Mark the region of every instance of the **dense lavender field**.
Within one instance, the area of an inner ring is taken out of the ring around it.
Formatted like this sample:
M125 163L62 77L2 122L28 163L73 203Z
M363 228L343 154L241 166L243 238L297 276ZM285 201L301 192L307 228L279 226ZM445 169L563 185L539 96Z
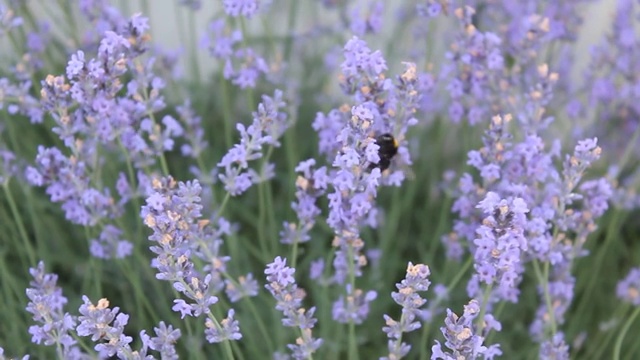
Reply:
M617 0L610 13L587 16L597 0L404 0L287 0L142 0L139 8L124 0L1 0L0 15L0 360L7 359L499 359L640 359L640 32L640 1ZM607 17L610 27L581 46L580 34ZM160 33L174 28L180 46L174 48ZM161 6L176 8L153 17Z

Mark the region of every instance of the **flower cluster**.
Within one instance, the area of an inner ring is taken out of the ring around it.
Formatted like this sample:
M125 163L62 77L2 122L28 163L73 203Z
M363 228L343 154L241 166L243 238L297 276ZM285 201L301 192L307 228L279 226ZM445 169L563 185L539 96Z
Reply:
M33 94L33 86L32 75L43 67L43 54L46 42L50 39L50 30L48 24L42 22L37 29L26 34L25 45L17 50L25 52L20 54L15 65L7 66L7 71L2 73L10 73L11 77L0 77L0 109L6 109L10 115L23 115L29 118L32 124L42 123L44 117L44 113L37 98ZM0 40L7 34L11 37L21 30L27 32L23 27L24 19L16 14L12 9L0 4Z
M496 299L517 302L519 293L518 286L524 271L522 260L523 254L528 250L527 241L524 236L524 231L527 225L526 214L529 210L523 199L517 198L501 199L497 193L488 192L485 199L480 202L477 207L481 209L488 216L483 219L482 224L476 231L477 236L474 240L474 250L473 250L475 273L469 283L468 288L469 297L479 298L483 295L479 287L480 282L495 287Z
M640 150L636 144L640 138L640 88L638 84L640 80L640 39L637 35L635 27L640 16L640 8L635 1L620 0L616 2L615 16L612 22L612 31L596 46L592 47L585 82L590 85L585 89L576 89L576 91L585 90L587 94L586 98L578 97L569 104L568 114L577 120L587 117L590 123L585 123L582 133L597 134L607 150L611 176L623 185L616 189L614 201L617 206L629 209L640 207L640 195L636 189L637 181L640 175L640 171L637 166L629 164L629 155L640 156ZM595 119L591 114L598 114ZM582 104L579 99L587 103Z
M154 359L152 355L147 355L148 349L158 351L163 359L178 359L175 344L181 335L180 330L161 322L154 330L157 336L151 337L143 330L140 334L142 342L142 348L137 351L132 350L130 345L132 338L124 334L124 327L128 324L129 315L119 312L118 306L110 310L108 299L102 299L94 306L87 296L83 296L83 304L79 307L80 316L75 316L62 311L68 299L62 295L62 290L56 285L58 276L54 274L48 274L44 272L44 263L40 262L36 268L29 269L33 279L30 287L26 291L27 295L30 300L26 308L33 316L33 320L43 325L34 325L29 328L33 343L55 346L58 358L65 359L87 359L91 356L82 352L74 338L74 332L81 336L91 336L91 340L98 343L94 348L100 357L111 357L115 356L120 359Z
M129 173L130 179L120 176L116 187L122 198L117 203L113 197L110 189L96 179L96 175L107 162L109 155L126 153L126 158L131 160L133 166L140 168L152 165L174 146L173 138L184 134L180 124L169 115L162 118L163 127L155 123L154 113L163 109L166 105L160 92L165 85L162 79L153 75L153 58L145 63L139 57L147 51L148 34L148 19L135 14L129 21L114 21L113 28L105 29L93 58L81 50L72 54L66 69L66 77L49 75L42 83L41 106L53 119L56 125L53 130L58 135L71 154L67 156L59 148L39 146L35 166L27 167L26 178L34 186L46 186L52 202L60 202L68 220L76 224L94 226L121 216L127 201L138 195L136 191L131 191L133 171ZM123 257L130 255L133 248L128 241L120 238L121 230L111 225L102 228L98 239L92 241L91 251L93 255L100 258ZM145 176L139 173L139 185L143 185ZM124 84L121 79L130 74L131 79Z
M212 343L219 343L224 341L235 340L233 341L240 340L242 337L239 327L239 322L234 317L235 313L235 309L229 309L227 313L227 317L218 323L215 319L210 317L205 320L205 327L206 325L205 336L206 340Z
M333 244L337 249L333 264L335 270L334 281L342 285L351 276L346 295L334 303L333 314L338 321L361 323L368 312L368 303L376 297L375 292L365 292L354 287L354 277L360 276L362 267L368 262L363 252L364 242L360 237L360 227L364 225L375 227L377 223L377 210L374 205L378 186L383 183L399 185L404 178L404 173L399 170L388 172L380 166L380 146L375 138L376 134L391 133L399 144L398 155L399 162L407 165L411 164L404 138L408 127L417 124L414 114L420 103L419 80L415 64L405 63L406 71L397 78L396 84L385 77L386 63L380 51L371 51L363 40L353 37L344 46L344 61L341 65L340 83L344 93L352 97L357 105L348 110L347 106L332 110L326 115L318 113L312 125L319 134L320 153L325 155L334 167L326 172L329 180L326 191L329 202L329 213L326 220L335 233ZM325 192L324 170L320 173L313 173L314 178L320 176L318 188ZM308 181L311 177L309 173L301 179ZM387 175L383 177L382 169ZM316 186L316 180L311 185ZM306 188L313 192L317 190Z
M617 284L616 295L622 300L630 303L635 306L640 306L640 268L634 268L629 271L627 276Z
M493 113L492 108L501 108L499 103L501 98L497 92L499 79L504 67L504 60L500 46L502 41L498 35L490 32L482 32L475 27L472 20L476 10L468 6L454 10L455 15L459 22L460 29L455 41L451 46L451 50L446 54L447 62L442 72L444 77L450 78L447 89L451 101L449 107L449 116L452 121L458 123L465 117L471 125L481 122Z
M273 97L263 95L263 102L258 105L258 111L253 113L253 123L247 127L239 122L236 126L241 138L239 144L235 144L222 158L217 166L224 168L224 172L218 175L228 193L233 196L239 195L246 191L250 186L267 180L273 177L273 165L265 162L259 173L248 168L248 162L263 157L262 148L265 144L275 148L280 146L279 140L289 125L286 114L280 110L286 105L283 100L281 91L276 90ZM264 159L268 161L268 156Z
M226 272L226 264L231 258L220 254L221 236L229 232L229 225L222 217L218 221L218 229L207 227L209 221L200 219L202 208L200 196L201 188L198 182L176 183L171 177L153 180L153 192L146 200L147 205L142 207L141 215L145 224L155 232L148 239L155 243L149 248L157 256L151 264L158 270L157 278L171 282L174 289L183 294L190 302L180 299L174 300L173 311L180 312L183 319L187 315L197 317L206 315L207 341L218 342L230 339L236 340L241 337L236 322L233 318L234 312L229 310L229 316L220 323L214 318L209 307L218 302L217 295L224 287L223 275L233 282ZM243 281L241 285L236 283L228 287L234 301L241 298L240 294L256 295L256 283L251 277L249 281ZM195 257L201 259L206 265L201 271L196 268L194 262Z
M212 56L217 59L224 62L223 74L225 78L241 88L254 88L260 76L268 74L270 70L266 60L259 55L253 48L236 46L243 41L243 36L241 31L237 30L232 31L227 27L225 19L219 19L211 22L207 33L202 41L203 46L207 48ZM228 3L238 4L238 0L229 0ZM241 0L244 1L255 2L251 0ZM238 7L235 7L234 14Z
M257 0L224 0L223 3L224 10L227 15L234 17L242 16L248 18L250 18L258 12L260 6L261 1Z
M429 18L434 18L444 12L446 14L449 8L452 4L452 0L428 0L419 2L416 6L416 9L419 15L428 17Z
M79 336L91 336L91 340L95 342L101 341L95 347L95 349L101 357L106 357L117 356L119 358L132 358L132 350L129 344L132 342L132 338L124 334L124 327L128 324L129 315L119 312L119 307L109 308L109 300L101 298L95 306L87 296L83 296L83 300L84 304L79 309L80 315L78 319L79 323L77 330Z
M436 344L432 348L431 360L480 359L478 358L491 359L502 354L498 344L487 347L483 345L484 337L478 335L474 327L473 321L479 314L480 309L477 300L471 300L464 308L463 315L459 317L448 308L445 320L445 326L440 329L446 340L444 345L450 350L443 350L440 342L436 340Z
M542 300L550 298L554 309L548 309L549 302L542 301L530 330L537 340L544 341L545 329L553 328L564 321L564 316L573 297L574 277L570 272L572 261L585 254L583 248L588 235L596 229L595 219L601 216L608 207L607 202L612 193L610 184L602 178L581 183L585 170L600 156L601 150L597 145L597 139L587 139L579 142L573 154L565 157L562 170L555 169L554 160L560 157L560 145L556 142L548 152L544 151L544 143L540 135L527 134L522 141L513 144L509 127L513 117L506 115L494 117L484 137L484 147L479 150L469 152L469 164L478 170L482 180L480 184L474 182L470 174L463 175L460 181L460 194L452 207L463 219L456 221L453 233L442 238L446 245L451 245L450 254L459 257L461 253L462 239L467 239L474 261L477 274L473 276L467 287L470 296L480 296L479 281L482 277L489 284L497 280L498 288L492 291L489 303L502 299L517 301L519 292L516 286L519 282L525 261L534 261L534 268L540 261L549 263L550 270L545 278L538 277ZM502 213L484 205L495 204L500 201L499 197L508 198L505 209L512 209L515 213L506 217L510 211ZM513 234L515 242L493 241L505 236L509 239ZM478 214L476 209L481 209L491 216L488 220ZM531 131L544 128L529 122ZM493 201L479 199L484 194ZM527 219L525 214L530 214L531 220Z
M377 297L377 292L372 290L366 292L360 289L354 289L350 284L345 285L346 295L342 295L333 303L332 312L332 316L334 320L340 323L349 323L360 324L364 322L368 315L370 310L370 303L374 301Z
M308 309L302 308L302 302L306 294L303 289L298 287L293 276L295 269L286 266L286 259L277 256L272 263L268 264L264 272L266 276L267 283L265 287L277 301L276 309L282 312L284 316L282 323L285 326L299 328L301 336L296 339L295 344L288 345L295 359L308 359L322 345L322 339L317 339L312 336L312 329L317 321L314 317L315 307Z
M556 333L552 338L541 343L540 348L539 358L542 359L565 360L570 360L569 351L569 347L564 340L564 335L561 333Z
M297 223L284 222L282 231L280 232L281 242L285 244L290 244L301 243L309 241L310 237L309 233L315 224L316 218L321 214L321 210L316 204L317 199L325 193L329 180L326 167L322 167L315 169L311 169L317 162L313 159L309 159L300 162L295 169L299 174L296 180L296 199L291 205L292 209L296 212L298 219Z
M202 126L202 121L201 117L197 116L193 110L190 101L187 101L182 105L175 108L179 116L178 121L183 124L184 130L184 136L186 143L181 146L181 151L182 155L191 157L198 159L207 148L209 145L205 138L204 130Z
M121 259L132 253L133 247L132 243L121 238L122 234L122 230L112 225L108 225L105 226L100 234L99 238L91 240L90 251L93 256L103 259Z
M350 14L350 19L351 21L349 27L351 31L354 35L361 36L368 34L375 34L381 31L383 19L384 5L382 1L372 1L367 4L369 8L365 10L365 14L361 14L361 10L359 4L355 4Z
M0 4L0 39L7 48L0 72L0 188L0 208L7 208L7 240L0 253L12 258L0 279L14 285L0 288L0 298L13 298L16 286L26 288L25 307L33 321L23 327L21 315L0 314L0 320L26 330L10 335L18 352L37 343L37 356L81 360L93 358L177 359L182 331L163 319L129 321L129 315L155 313L111 306L124 287L106 280L102 271L124 271L136 290L150 277L169 282L172 292L157 292L172 317L188 325L189 335L181 350L202 349L205 357L260 358L269 352L277 360L383 355L383 359L400 359L418 351L434 359L490 359L520 351L511 344L491 342L490 334L509 324L501 339L514 340L528 332L540 359L567 359L598 347L600 313L587 320L583 334L568 326L569 315L584 315L598 286L578 281L589 238L602 225L605 245L627 235L627 216L602 217L613 203L625 211L640 207L640 67L639 4L632 0L616 0L612 31L587 53L574 52L585 0L548 1L530 0L420 0L415 2L323 0L318 3L293 0L271 7L272 0L223 0L205 29L193 21L208 5L200 0L178 0L176 16L192 79L182 78L180 50L162 49L151 41L151 18L125 14L110 0L80 0L49 13L24 0L8 0ZM29 286L18 268L39 258L68 261L64 268L79 270L93 290L85 293L78 311L68 311L60 280L74 282L75 273L48 274L42 261L32 268ZM601 350L618 352L640 309L640 266L627 264L632 270L618 282L615 295L633 313ZM502 305L525 311L526 325L516 327L500 318ZM392 302L375 299L406 262L406 276L391 289ZM619 253L599 250L592 272L614 262ZM68 244L48 243L47 235L64 233L69 224L85 232L71 231ZM204 77L197 59L200 49L209 54L214 72ZM80 251L46 255L47 248L73 250L79 241L88 245L89 259ZM148 305L145 291L135 291L127 306ZM470 301L459 316L450 307L465 292ZM461 171L442 170L439 162L413 168L414 155L425 165L433 158ZM210 90L189 97L189 89L218 89L220 99L212 102ZM285 139L286 155L275 150L297 119L295 133ZM133 243L147 229L148 252ZM579 54L586 61L585 77L577 79ZM421 349L409 340L423 327ZM289 261L277 255L283 246L291 245ZM263 311L270 298L275 299L275 315ZM150 332L131 329L149 323L157 325ZM248 196L253 185L261 185L258 199ZM62 210L41 216L51 202ZM421 240L444 231L441 242ZM289 204L294 213L287 219L280 216ZM382 334L388 340L364 349ZM253 274L265 273L263 289ZM97 290L110 295L93 303ZM366 325L384 318L383 328ZM619 312L607 326L618 327ZM221 135L232 147L221 150ZM433 324L441 330L433 344ZM451 215L441 206L452 200ZM261 16L271 10L277 22ZM215 133L221 120L227 132ZM423 292L435 290L428 303ZM443 175L439 190L432 181ZM416 264L413 255L432 265ZM432 273L442 284L431 286ZM466 165L456 163L466 151ZM480 146L460 150L481 139ZM32 186L43 191L19 191ZM201 49L193 42L202 35Z
M29 299L26 310L33 315L33 319L39 325L33 325L29 328L29 332L32 336L31 342L38 344L43 344L49 346L55 345L57 350L57 357L67 359L80 359L83 355L71 333L76 328L76 318L68 313L62 311L64 306L68 301L62 294L62 289L57 286L58 275L45 273L43 262L39 262L36 268L30 269L30 273L33 279L30 284L31 287L26 290L26 294Z
M140 334L142 345L141 350L132 350L129 344L132 342L132 338L124 334L124 327L128 324L129 315L120 312L118 307L109 308L109 300L102 298L94 305L87 296L83 296L83 303L79 309L80 315L78 321L77 332L79 336L91 336L91 340L98 343L94 348L98 353L100 357L111 357L115 356L119 359L153 359L154 357L147 354L149 348L156 351L160 352L162 359L178 359L174 344L181 335L179 329L174 330L171 325L167 326L164 322L160 322L159 326L154 329L156 337L149 337L143 329Z
M8 8L4 5L0 5L0 37L2 37L9 31L13 28L19 27L23 23L23 19L19 16L16 16L14 11L10 8Z
M384 359L399 359L406 356L412 346L402 341L402 334L416 330L421 327L421 323L415 320L420 316L421 308L427 301L417 293L427 291L431 283L428 278L430 274L430 270L428 266L421 264L415 265L409 262L406 272L406 277L401 282L396 284L398 292L392 292L392 297L396 303L402 307L402 314L399 321L394 320L389 316L385 314L384 317L386 325L383 330L387 335L389 339L388 345L389 355Z

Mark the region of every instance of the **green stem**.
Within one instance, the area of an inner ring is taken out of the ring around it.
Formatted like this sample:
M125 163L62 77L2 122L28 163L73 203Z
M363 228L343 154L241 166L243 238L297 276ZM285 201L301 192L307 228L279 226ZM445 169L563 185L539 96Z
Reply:
M482 303L480 307L480 312L476 321L476 334L482 334L484 330L484 320L485 314L487 309L490 296L493 288L492 283L486 286L483 296Z
M119 260L118 262L120 266L122 272L127 279L127 283L131 285L135 294L136 302L142 302L142 304L148 311L150 316L154 319L158 319L160 318L154 308L151 304L148 295L144 293L142 288L136 284L136 278L132 275L136 274L131 268L126 260ZM140 304L136 304L138 309Z
M250 298L246 298L246 301L244 301L249 307L249 309L253 316L263 337L267 343L268 348L270 353L272 353L276 350L269 332L266 327L266 326L253 302ZM224 272L222 274L224 278L231 282L236 288L241 288L241 285L232 277L228 273Z
M620 170L623 170L627 163L630 159L633 151L637 150L638 142L640 135L640 126L639 125L632 136L632 139L628 142L624 152L619 161L618 164Z
M20 213L17 208L15 200L9 188L9 182L10 178L8 178L2 185L14 219L14 222L18 228L18 230L22 239L22 244L27 251L27 255L29 259L29 265L33 268L36 264L36 259L35 252L33 248L24 225L24 222ZM21 246L17 248L21 248Z
M296 16L298 7L300 1L292 1L289 10L288 18L287 22L288 24L287 29L295 29L295 23L298 17ZM292 47L294 36L289 36L285 42L284 55L284 59L288 60L290 59Z
M359 359L359 355L358 354L356 337L355 328L355 323L351 320L348 325L349 336L349 342L348 359L351 360L355 360Z
M298 245L299 241L298 237L297 236L294 238L294 242L292 247L291 256L291 262L292 266L291 267L295 269L297 264Z
M358 360L359 358L357 347L357 343L355 329L355 325L354 321L350 318L348 326L349 336L349 341L348 356L349 360ZM355 267L353 257L354 257L353 250L353 245L349 241L347 253L348 259L348 276L351 292L351 294L347 294L347 296L355 296Z
M194 11L188 11L188 19L190 27L189 41L190 43L190 57L192 61L192 69L196 79L202 79L201 74L198 58L198 48L196 38L199 32L196 28L197 24Z
M636 306L632 314L627 320L623 326L616 340L614 347L613 356L613 360L620 360L620 352L622 347L622 343L630 327L634 321L640 313L640 307Z
M220 82L220 93L222 100L222 110L224 127L225 139L225 144L227 148L231 147L233 143L233 139L232 130L234 127L235 122L232 118L232 113L231 109L232 103L230 100L230 96L227 81L224 77L221 77Z
M544 262L542 271L541 271L539 263L537 259L534 259L533 264L534 269L538 283L543 289L543 294L549 317L549 324L551 332L551 338L555 335L557 330L556 326L555 317L555 312L552 305L551 297L549 289L549 269L550 265L548 260Z

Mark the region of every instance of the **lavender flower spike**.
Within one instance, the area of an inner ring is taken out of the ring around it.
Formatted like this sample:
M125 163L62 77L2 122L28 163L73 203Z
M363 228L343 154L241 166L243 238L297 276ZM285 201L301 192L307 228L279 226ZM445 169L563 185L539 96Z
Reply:
M273 296L277 300L276 309L282 312L285 317L282 321L283 325L289 327L296 327L300 329L301 336L297 338L295 344L289 344L288 347L292 351L294 359L309 359L322 343L322 339L315 339L312 335L312 330L317 320L313 316L315 311L315 307L308 309L302 308L302 301L306 294L302 289L298 288L293 276L295 269L286 266L286 259L277 256L272 263L268 264L264 272L268 283L264 286Z
M281 146L278 140L290 124L285 113L280 110L286 105L282 98L283 94L281 90L276 90L273 97L263 95L263 100L258 106L258 111L252 113L253 120L252 124L245 128L244 124L238 123L236 127L241 136L240 143L234 145L221 159L217 166L224 169L224 173L218 175L220 180L224 183L226 191L232 196L242 195L251 185L267 180L274 176L268 165L258 173L249 168L248 162L258 159L263 157L262 149L265 144L275 147Z
M427 291L431 283L428 279L430 272L429 267L423 264L419 264L415 265L409 262L406 272L406 277L401 282L396 284L398 292L392 292L392 297L396 303L402 306L402 313L400 321L395 321L389 316L385 314L384 317L386 324L383 330L387 335L389 339L388 345L389 355L380 359L388 360L393 359L400 359L406 355L410 351L411 346L402 341L402 333L413 331L421 327L420 322L415 321L421 311L420 308L427 302L417 293Z
M479 359L493 359L494 357L503 354L498 345L494 345L487 347L483 345L484 337L475 334L473 322L480 312L480 308L476 300L471 300L464 308L463 316L459 317L448 308L445 320L445 326L440 329L445 338L445 345L450 351L443 351L440 342L436 340L436 344L432 348L432 353L431 360L451 360L464 359L468 360Z
M29 327L29 332L32 336L32 342L38 344L43 344L48 346L55 345L58 357L66 359L78 359L83 356L69 332L74 329L76 325L76 321L75 317L63 311L63 307L67 302L67 298L62 295L62 289L56 286L58 276L54 274L46 274L44 271L44 264L41 260L37 267L29 270L33 278L30 284L32 286L25 291L30 301L25 309L33 315L33 320L42 325L34 325Z
M132 342L132 338L124 334L124 328L128 322L129 316L123 313L119 313L119 309L117 306L110 310L108 300L104 298L99 300L95 306L87 296L83 296L84 304L80 306L79 310L82 315L79 318L80 323L76 329L79 336L91 336L91 340L95 342L100 341L94 348L101 357L110 357L117 355L120 359L124 358L128 359L133 358L133 352L129 344Z
M635 306L640 306L640 268L637 267L632 269L626 277L617 284L617 288L616 292L618 298Z

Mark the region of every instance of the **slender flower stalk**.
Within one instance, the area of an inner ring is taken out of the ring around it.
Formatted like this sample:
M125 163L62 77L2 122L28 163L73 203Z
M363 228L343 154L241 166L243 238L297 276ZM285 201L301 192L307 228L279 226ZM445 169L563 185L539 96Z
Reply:
M306 310L302 305L302 301L306 295L305 291L297 286L294 276L295 269L286 266L286 259L277 256L272 263L268 264L265 270L267 283L265 287L277 301L276 309L282 312L284 316L282 323L285 326L298 328L300 332L300 336L296 339L295 344L290 344L286 346L292 351L293 358L298 360L305 359L313 359L312 354L322 345L322 339L317 339L312 336L312 330L317 321L314 315L316 308L312 307Z

